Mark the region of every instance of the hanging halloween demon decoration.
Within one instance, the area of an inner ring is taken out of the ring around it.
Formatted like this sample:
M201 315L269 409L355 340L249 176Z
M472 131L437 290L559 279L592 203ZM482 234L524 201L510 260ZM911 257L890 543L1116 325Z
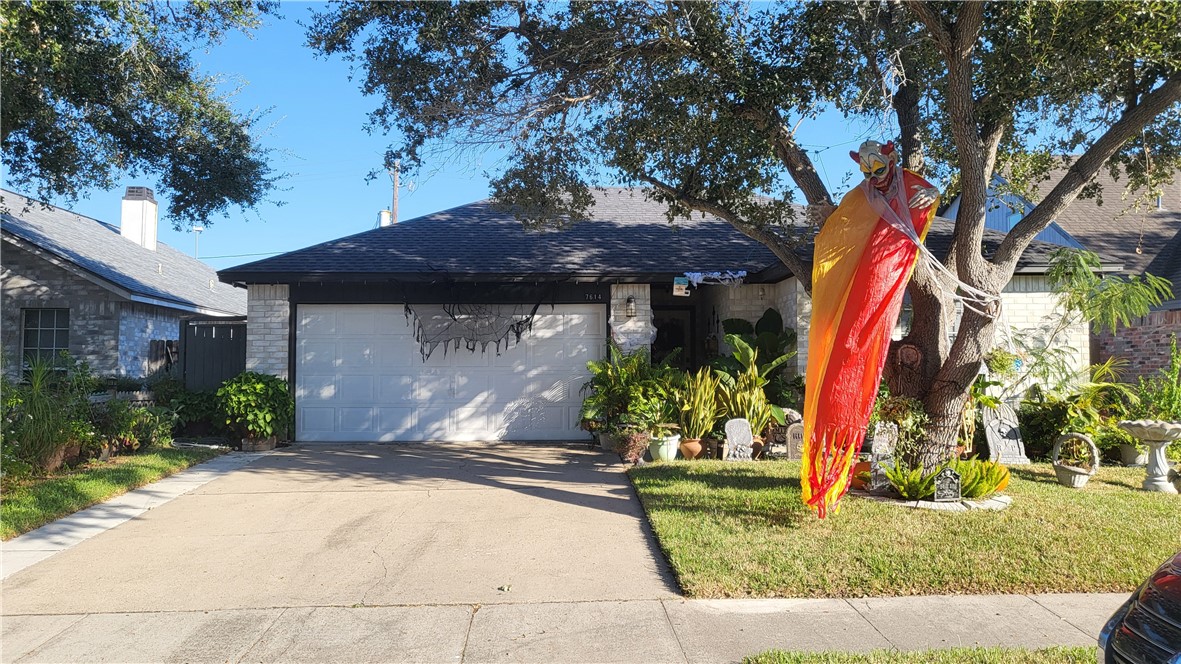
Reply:
M822 518L838 509L838 502L848 489L852 464L860 450L884 366L888 344L900 312L905 288L938 203L938 190L917 175L898 166L894 143L867 141L849 155L858 162L865 180L846 195L816 237L814 258L811 326L809 331L802 486L804 500Z

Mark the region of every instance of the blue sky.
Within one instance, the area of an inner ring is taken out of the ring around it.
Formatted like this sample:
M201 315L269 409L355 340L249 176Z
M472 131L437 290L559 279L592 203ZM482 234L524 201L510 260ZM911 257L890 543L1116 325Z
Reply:
M204 73L224 75L226 90L239 89L234 104L241 111L272 109L258 127L266 129L261 142L273 150L274 171L290 173L273 197L287 203L283 206L265 205L216 220L199 236L199 256L218 270L373 228L379 211L390 206L392 185L388 176L366 183L367 173L382 166L382 154L394 138L365 132L366 114L377 106L377 100L361 94L358 82L349 79L350 66L339 58L322 59L305 45L304 30L295 21L306 22L316 4L283 3L280 17L272 17L250 38L235 34L211 51L192 54ZM419 178L402 177L398 215L404 220L488 197L488 173L497 174L499 155L470 155L454 163L432 163ZM801 143L814 150L832 146L816 155L818 169L836 196L849 187L844 180L855 168L847 153L865 138L882 139L884 134L864 123L849 127L838 113L827 113L818 120L804 123L798 133ZM123 186L152 184L150 177L124 181L115 191L91 190L86 198L69 207L82 214L117 225ZM160 240L191 255L195 250L194 233L173 231L169 220L161 216ZM162 215L168 201L160 200Z

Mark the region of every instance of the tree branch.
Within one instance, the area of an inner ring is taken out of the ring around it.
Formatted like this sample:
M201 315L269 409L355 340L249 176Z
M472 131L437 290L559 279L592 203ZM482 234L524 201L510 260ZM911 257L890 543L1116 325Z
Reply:
M1093 179L1103 165L1131 138L1163 111L1181 99L1181 74L1175 74L1159 87L1141 98L1140 103L1133 106L1081 156L1075 161L1060 181L1040 203L1005 236L992 261L1005 275L1011 275L1019 258L1039 231L1044 229L1073 201L1084 186Z
M811 280L812 268L811 263L799 254L794 243L767 229L748 222L730 208L715 201L711 201L687 195L678 188L649 175L640 175L638 178L684 206L697 211L709 214L724 220L744 235L767 246L793 273L810 296L811 292Z
M759 130L766 133L776 156L788 170L793 180L800 189L809 205L824 208L833 206L833 200L826 186L815 169L805 150L795 141L793 133L779 118L777 113L747 105L739 109L738 115L752 121Z
M941 52L949 59L952 54L954 45L950 28L936 9L931 6L924 0L904 0L905 5L923 24Z

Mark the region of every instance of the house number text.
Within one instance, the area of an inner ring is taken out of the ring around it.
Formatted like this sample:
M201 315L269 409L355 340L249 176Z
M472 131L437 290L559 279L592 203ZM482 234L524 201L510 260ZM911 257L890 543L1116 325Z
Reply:
M600 293L585 293L584 295L585 301L602 301L604 296Z

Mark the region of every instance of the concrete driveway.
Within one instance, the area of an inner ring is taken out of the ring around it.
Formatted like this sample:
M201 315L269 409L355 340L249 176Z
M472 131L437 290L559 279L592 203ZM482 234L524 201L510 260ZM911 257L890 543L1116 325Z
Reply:
M676 598L677 591L617 457L581 447L516 444L432 444L416 445L298 446L271 454L7 578L2 591L6 633L17 617L331 607L451 605L466 617L473 605Z

